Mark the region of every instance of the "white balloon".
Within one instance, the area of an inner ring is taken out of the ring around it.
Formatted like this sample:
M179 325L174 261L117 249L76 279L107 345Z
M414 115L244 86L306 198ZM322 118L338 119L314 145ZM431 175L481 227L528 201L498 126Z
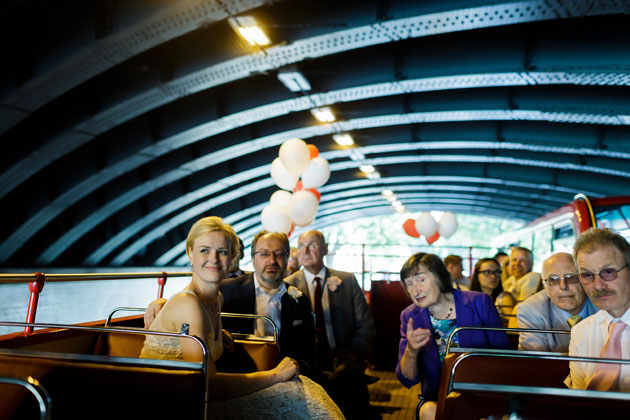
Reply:
M261 215L261 221L264 229L270 232L278 232L287 234L289 232L291 225L291 219L287 208L277 206L270 204L263 208Z
M438 229L440 236L446 239L450 238L454 234L458 227L456 216L452 212L448 211L443 214L438 223Z
M271 196L269 201L271 205L274 205L288 209L291 201L292 193L284 190L276 190Z
M301 190L294 193L291 200L291 204L289 210L290 217L297 226L305 226L311 223L314 219L318 209L318 202L316 196L310 191Z
M278 187L283 189L292 191L296 185L299 177L293 174L286 169L283 164L280 158L275 158L271 165L270 174L273 180Z
M293 139L286 140L281 146L279 150L279 156L284 166L289 172L298 177L305 171L309 164L310 160L310 152L308 148L307 143L300 139L296 138L291 138Z
M312 159L302 175L303 189L313 188L317 188L325 184L328 180L330 176L330 167L327 160L318 156Z
M428 238L434 235L437 230L437 223L429 212L424 212L416 219L415 223L416 231L421 235L423 235Z

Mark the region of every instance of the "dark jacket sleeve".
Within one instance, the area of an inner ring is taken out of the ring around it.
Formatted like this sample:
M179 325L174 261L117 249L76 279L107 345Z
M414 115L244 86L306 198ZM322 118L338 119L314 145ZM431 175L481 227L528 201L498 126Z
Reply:
M472 326L491 327L495 327L502 328L503 326L500 316L496 308L491 299L488 295L482 293L474 297L472 304L475 312ZM472 341L467 345L463 343L462 347L484 348L507 349L511 347L509 341L505 332L501 331L474 331L471 335Z
M408 320L411 316L411 311L407 308L401 312L400 319L401 324L400 327L400 332L401 338L399 344L398 360L395 372L398 379L405 387L409 388L418 383L423 376L422 371L422 365L421 360L418 360L418 369L419 371L414 379L410 380L402 374L401 367L401 361L407 345L407 340L406 336L407 332L407 326Z
M287 293L282 296L281 325L281 330L279 340L280 353L282 357L290 357L297 360L301 366L301 372L304 374L314 374L316 352L314 321L310 301L307 296L302 295L297 301Z
M222 308L222 312L245 314L255 314L255 291L254 291L252 274L250 273L240 277L224 280L221 286L221 291L224 297L224 302ZM253 334L255 327L255 322L250 319L245 319L222 317L222 325L227 331L238 333Z

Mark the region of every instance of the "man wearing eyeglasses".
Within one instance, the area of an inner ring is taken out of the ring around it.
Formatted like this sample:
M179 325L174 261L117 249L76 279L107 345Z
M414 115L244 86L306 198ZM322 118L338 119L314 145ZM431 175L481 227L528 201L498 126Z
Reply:
M251 254L255 271L237 278L224 280L220 289L224 296L223 312L264 315L273 320L279 332L279 344L281 355L298 360L302 374L310 374L315 364L314 324L310 303L307 297L289 291L290 286L283 281L289 255L289 242L286 234L261 231L252 239ZM251 321L225 318L222 325L228 330L248 333L252 331ZM273 335L273 330L269 323L258 319L253 329L254 334L260 336Z
M339 406L346 418L370 418L369 394L364 373L365 365L364 361L375 332L374 321L364 295L353 274L331 269L324 265L324 257L329 251L322 232L312 230L304 233L298 238L298 259L303 268L284 280L296 287L310 298L316 318L317 356L319 369L324 371L319 382Z
M580 236L574 246L574 253L577 264L579 278L586 292L593 303L599 310L596 314L581 322L572 331L568 355L575 356L630 360L630 245L624 237L607 229L591 228ZM630 392L630 364L570 362L570 378L566 381L573 389L585 389Z
M528 298L517 306L517 328L568 330L580 321L595 313L597 310L586 296L585 292L579 281L572 254L562 252L554 254L543 262L542 270L544 289ZM567 352L569 347L570 334L556 334L519 332L519 349L538 351Z

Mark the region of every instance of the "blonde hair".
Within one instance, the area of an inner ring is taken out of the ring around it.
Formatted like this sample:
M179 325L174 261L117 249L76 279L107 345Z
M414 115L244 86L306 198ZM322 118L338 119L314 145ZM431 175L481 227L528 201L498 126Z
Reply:
M240 248L239 239L233 228L219 217L213 216L209 216L198 220L193 225L190 230L186 240L186 253L189 255L196 239L211 232L219 231L225 234L230 243L230 259L232 264L236 262L239 258L239 252Z

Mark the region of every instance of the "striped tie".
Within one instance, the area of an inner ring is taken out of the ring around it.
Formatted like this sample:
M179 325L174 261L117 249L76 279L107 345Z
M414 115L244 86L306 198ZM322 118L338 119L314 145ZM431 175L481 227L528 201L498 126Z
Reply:
M568 318L567 322L569 325L571 329L576 325L582 320L582 317L578 315L573 315Z

